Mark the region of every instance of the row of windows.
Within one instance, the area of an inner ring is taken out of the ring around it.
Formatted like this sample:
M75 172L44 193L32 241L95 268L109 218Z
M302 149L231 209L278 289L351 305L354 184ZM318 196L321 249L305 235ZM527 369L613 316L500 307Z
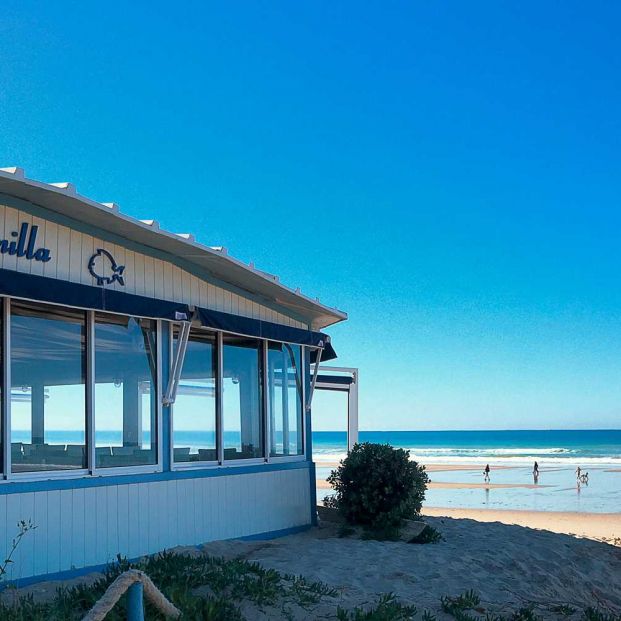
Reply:
M265 454L264 440L263 391L265 385L268 391L269 429L269 456L274 457L303 454L301 347L287 344L268 342L264 353L262 341L243 337L224 335L222 339L222 440L224 460L263 458ZM173 408L173 449L175 462L218 461L217 401L218 397L218 358L216 336L197 330L190 333L175 404Z
M4 300L7 310L3 315L6 349L1 354L11 386L1 437L11 454L3 459L13 473L98 469L132 466L156 466L160 461L158 438L159 361L157 321L103 313L91 313L47 305ZM220 352L215 334L193 329L190 338L172 416L173 462L212 462L303 454L301 347L224 335Z

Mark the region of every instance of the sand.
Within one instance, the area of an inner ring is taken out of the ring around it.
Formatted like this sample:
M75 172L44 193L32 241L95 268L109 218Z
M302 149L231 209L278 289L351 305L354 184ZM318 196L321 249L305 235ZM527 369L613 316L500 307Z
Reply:
M588 513L566 512L550 512L507 510L473 509L454 509L425 507L424 511L427 516L447 516L453 518L464 518L481 522L496 522L526 526L531 528L548 530L553 532L579 536L621 545L621 513Z
M442 532L444 540L438 544L418 545L395 542L382 542L338 537L334 525L326 524L321 528L268 542L220 542L206 545L205 550L212 554L244 558L285 573L301 574L310 579L323 581L339 590L338 604L348 607L371 604L382 593L393 592L403 601L431 611L444 620L439 604L440 596L459 594L470 588L479 593L486 612L506 613L519 607L532 604L543 618L559 618L549 610L553 605L569 605L581 610L590 605L598 606L617 613L621 611L621 584L612 576L621 576L621 554L618 548L588 539L501 523L487 523L465 519L429 517L428 522ZM306 618L318 618L328 611L322 607Z
M518 488L529 489L538 489L552 486L545 485L523 484L513 484L509 483L505 484L479 483L438 482L433 482L433 481L428 484L428 489L489 489L487 490L496 489ZM325 480L318 479L316 483L317 489L332 489L331 485Z
M180 549L181 553L200 553L254 561L285 574L293 574L324 582L337 590L337 597L324 596L320 602L304 608L294 606L284 611L282 604L261 607L245 602L241 607L246 618L255 621L281 620L336 619L336 607L371 606L382 593L394 593L402 602L416 605L419 611L429 610L441 621L450 620L441 610L440 598L445 595L456 596L471 588L480 595L482 607L486 613L509 615L520 607L533 606L537 615L544 619L560 619L551 609L555 606L571 606L578 611L567 621L577 621L586 606L593 606L617 615L621 613L621 549L608 544L585 538L501 522L525 522L574 531L594 536L617 531L621 521L620 515L555 514L530 512L449 510L456 517L425 517L426 522L442 532L443 540L437 544L419 545L397 542L385 542L339 537L335 524L326 523L302 533L269 541L229 541L213 542L197 548ZM49 582L20 590L19 595L30 593L38 600L51 597L59 583ZM447 509L436 509L426 513L449 513ZM88 582L92 575L71 582Z

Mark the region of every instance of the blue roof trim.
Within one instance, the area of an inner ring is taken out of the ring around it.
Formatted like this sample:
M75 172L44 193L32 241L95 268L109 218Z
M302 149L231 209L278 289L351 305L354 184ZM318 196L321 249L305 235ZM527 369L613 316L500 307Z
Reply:
M324 333L241 316L199 307L196 310L202 326L210 329L252 337L323 348L322 362L336 358L336 354L330 343L330 337Z
M33 481L5 481L0 484L0 496L17 493L86 488L177 480L230 476L299 469L306 469L310 468L310 462L304 461L280 463L276 462L243 466L225 466L200 469L191 469L152 473L102 476L96 476L88 475L80 478L58 479L52 479Z
M81 308L119 313L142 317L172 320L190 319L191 314L187 304L166 301L104 288L70 282L63 280L8 270L0 268L0 294L8 296Z

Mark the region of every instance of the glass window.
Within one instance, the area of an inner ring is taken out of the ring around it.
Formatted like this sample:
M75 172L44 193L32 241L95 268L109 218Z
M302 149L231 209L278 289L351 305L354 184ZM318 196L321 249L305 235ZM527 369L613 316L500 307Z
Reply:
M261 341L242 337L224 336L223 341L223 434L225 460L260 458L264 456L261 378Z
M218 461L216 439L216 378L217 374L216 337L210 333L192 331L189 338L173 410L173 456L175 462ZM175 328L174 335L175 350L179 331Z
M157 464L157 390L156 321L137 318L96 313L95 318L95 386L94 399L96 468Z
M303 455L302 400L301 347L278 343L268 343L268 384L270 427L270 456Z
M46 305L21 303L14 300L11 304L11 457L13 472L24 472L86 468L87 464L85 445L86 413L86 330L85 313Z

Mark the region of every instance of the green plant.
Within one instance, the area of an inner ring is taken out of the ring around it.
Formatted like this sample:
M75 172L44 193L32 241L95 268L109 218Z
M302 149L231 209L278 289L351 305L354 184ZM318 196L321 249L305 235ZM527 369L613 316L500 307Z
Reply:
M510 621L539 621L540 617L535 614L532 607L523 607L513 613L510 618Z
M4 579L4 577L8 571L8 566L13 563L12 558L20 543L24 536L30 531L36 529L36 527L31 520L22 520L17 523L18 530L18 534L12 539L12 543L8 555L0 566L0 584Z
M337 617L338 621L408 621L414 618L417 612L417 607L401 604L392 593L381 595L376 605L372 608L367 610L357 607L350 611L345 610L339 606L337 609Z
M555 605L550 608L551 612L555 613L562 616L569 616L573 615L577 610L573 607L568 605L560 604L559 605Z
M589 607L584 610L583 617L585 621L621 621L621 616L611 614L604 612L597 608Z
M327 479L334 489L336 494L325 499L325 505L337 509L349 525L360 525L369 531L382 533L389 538L402 524L404 519L413 518L420 514L427 487L428 477L423 466L411 461L409 451L402 449L396 449L386 444L357 443L346 457Z
M417 544L421 544L436 543L441 542L443 538L440 532L436 529L430 525L426 525L422 532L417 536L411 539L408 543Z
M441 601L442 610L446 613L452 616L458 621L473 621L477 618L467 612L474 609L478 612L483 612L478 608L480 604L480 599L477 593L472 590L469 590L456 597L442 596Z

